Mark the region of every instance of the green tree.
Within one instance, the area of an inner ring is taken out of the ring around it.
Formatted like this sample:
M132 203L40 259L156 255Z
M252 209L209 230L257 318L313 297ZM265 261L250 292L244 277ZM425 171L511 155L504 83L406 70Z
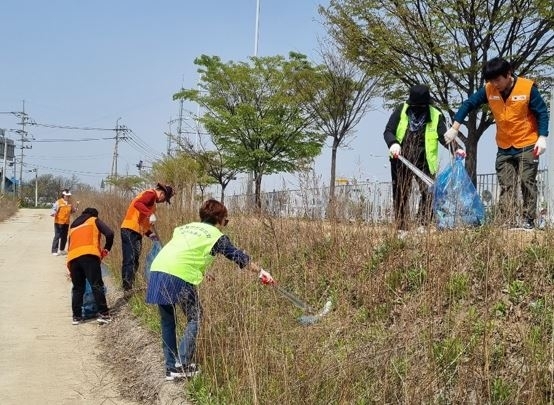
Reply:
M39 206L44 207L50 207L56 200L60 198L61 191L66 188L71 190L73 194L77 196L81 193L90 191L93 188L79 181L79 180L75 175L70 178L59 176L55 176L51 174L39 174L37 177L36 188ZM35 200L35 177L23 182L21 191L22 205L25 206L34 206Z
M144 188L146 183L144 178L139 176L132 175L130 176L109 176L106 180L106 184L114 187L118 191L126 198L131 198L135 194L142 188Z
M331 0L327 8L320 7L320 13L324 16L328 31L346 57L355 61L371 73L382 77L381 85L384 97L388 100L396 102L406 97L408 87L421 82L430 85L434 99L452 118L461 101L466 99L484 84L481 69L486 61L499 55L508 59L513 63L516 74L539 80L552 74L554 55L554 14L551 0L479 0L470 2L454 0L409 0L400 2L395 0ZM486 105L482 110L471 112L466 121L467 135L461 135L468 152L466 167L475 182L476 176L477 144L485 130L494 123Z
M195 210L195 203L196 199L195 188L199 181L205 174L197 161L184 152L179 152L173 157L165 157L163 160L153 163L151 172L148 176L153 183L160 182L173 185L177 198L174 205L178 205L181 209L190 210Z
M231 169L227 163L228 159L222 150L218 150L216 145L215 150L209 150L200 139L196 148L187 140L175 138L176 143L180 149L197 161L205 175L200 179L199 184L203 194L205 187L214 184L219 184L221 188L220 202L224 203L225 197L225 191L228 185L231 181L236 179L237 169Z
M261 207L260 190L263 175L284 172L293 172L298 170L320 153L324 139L322 135L313 129L312 122L306 114L306 101L301 93L293 91L298 80L310 80L312 68L304 55L291 53L288 59L281 56L265 57L251 57L248 62L233 62L223 63L219 57L203 55L195 60L195 64L199 66L200 80L200 89L186 89L174 95L174 99L186 99L197 103L205 109L205 113L199 117L199 121L211 135L216 148L224 153L228 168L242 172L253 173L255 189L255 205Z

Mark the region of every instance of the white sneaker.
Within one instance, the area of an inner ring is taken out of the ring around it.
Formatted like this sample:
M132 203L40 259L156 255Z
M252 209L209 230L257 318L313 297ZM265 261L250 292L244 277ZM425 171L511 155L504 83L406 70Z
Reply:
M67 255L67 251L63 250L62 250L57 253L60 255Z
M52 255L55 256L59 256L59 253L55 252L53 252Z

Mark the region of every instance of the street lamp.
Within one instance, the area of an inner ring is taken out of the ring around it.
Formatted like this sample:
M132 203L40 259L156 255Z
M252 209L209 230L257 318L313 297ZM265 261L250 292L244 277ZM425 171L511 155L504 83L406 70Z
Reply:
M35 174L35 208L39 207L38 206L38 170L39 169L35 168L31 170L28 170L28 172L34 172Z

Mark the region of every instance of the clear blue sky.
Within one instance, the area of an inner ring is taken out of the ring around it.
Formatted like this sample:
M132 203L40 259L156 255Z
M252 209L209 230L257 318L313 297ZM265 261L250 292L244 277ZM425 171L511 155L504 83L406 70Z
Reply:
M42 1L34 0L3 0L0 4L2 49L0 87L0 111L21 111L23 99L30 118L38 123L66 126L114 128L117 119L135 133L137 143L120 143L118 170L120 174L137 174L136 163L140 160L148 161L166 152L168 122L178 116L179 106L171 97L181 87L194 87L198 78L193 60L201 54L218 55L224 60L244 60L254 54L256 0L215 1L207 0L190 2L173 0L158 2L140 0L98 1L90 2L63 0ZM37 167L40 173L69 176L74 173L82 181L98 187L102 178L111 172L114 140L82 142L40 142L40 140L98 138L113 137L113 132L64 130L33 126L29 128L36 141L25 153L25 171ZM261 0L258 56L285 55L290 51L297 51L317 60L318 39L325 36L317 10L318 5L329 2L312 0ZM363 120L348 148L339 151L337 177L389 180L387 151L382 138L383 129L390 113L377 102L376 109ZM294 176L272 176L262 182L265 189L296 186ZM316 163L316 171L325 182L329 177L330 153L327 147ZM0 128L17 128L17 117L0 114ZM494 155L478 168L479 172L493 172ZM35 174L24 172L24 179L30 179ZM186 105L186 109L195 112L196 106ZM243 189L239 182L233 188ZM243 182L246 176L238 178Z

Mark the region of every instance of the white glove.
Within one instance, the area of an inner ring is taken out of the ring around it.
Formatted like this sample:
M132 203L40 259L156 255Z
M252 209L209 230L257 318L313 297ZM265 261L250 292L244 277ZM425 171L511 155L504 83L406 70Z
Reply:
M149 218L150 224L154 224L155 223L157 219L155 215L156 214L151 214Z
M547 145L546 144L546 137L544 136L539 136L535 144L533 151L535 156L537 157L544 153L546 149Z
M394 143L389 149L390 156L396 159L400 155L401 149L401 148L400 144L396 143Z
M447 144L452 142L457 136L459 131L453 128L451 128L445 132L444 135L444 139Z
M270 273L262 269L261 268L258 276L262 284L272 284L275 282L273 278Z

